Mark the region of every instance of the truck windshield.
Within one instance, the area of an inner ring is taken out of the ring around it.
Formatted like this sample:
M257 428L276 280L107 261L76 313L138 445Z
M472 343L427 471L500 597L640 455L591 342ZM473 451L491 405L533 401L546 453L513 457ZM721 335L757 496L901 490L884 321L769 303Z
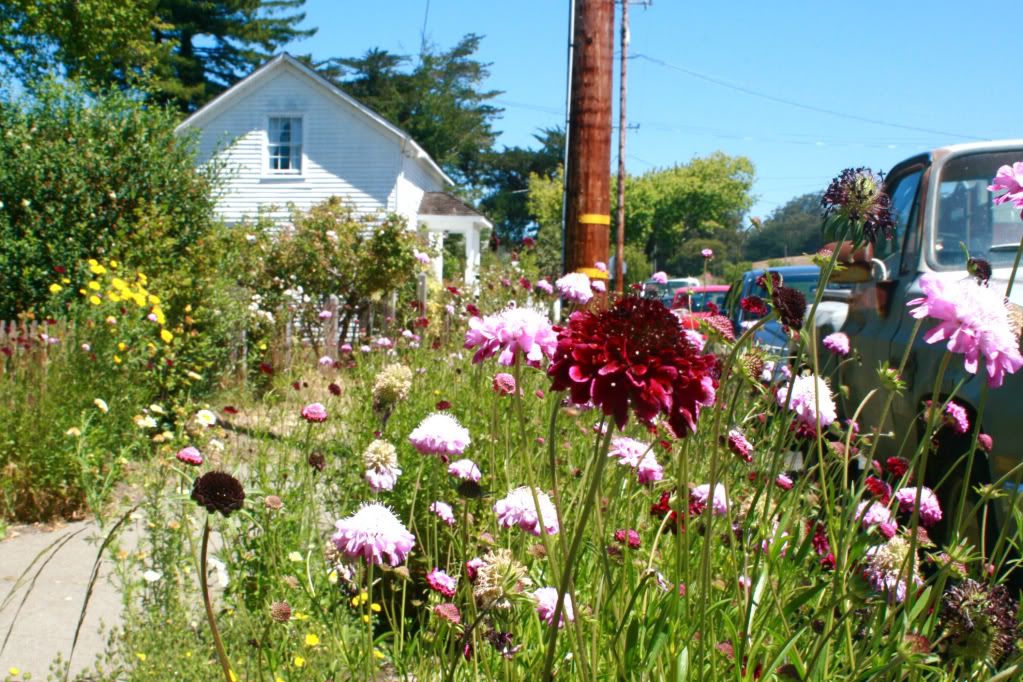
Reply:
M965 245L971 256L988 260L994 268L1012 265L1023 231L1023 223L1016 208L1011 204L994 205L992 193L987 189L1000 166L1009 165L1023 158L1023 151L1007 151L970 154L949 160L942 168L939 184L939 206L936 219L932 256L933 263L941 269L962 269L966 267L966 256L961 245Z

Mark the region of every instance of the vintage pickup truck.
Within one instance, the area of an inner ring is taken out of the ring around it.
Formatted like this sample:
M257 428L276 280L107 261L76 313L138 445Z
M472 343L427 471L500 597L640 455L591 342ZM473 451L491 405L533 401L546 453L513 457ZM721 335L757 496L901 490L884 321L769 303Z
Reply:
M989 261L994 271L989 286L1005 291L1023 230L1023 220L1011 204L994 205L988 188L1000 166L1023 160L1023 139L948 146L909 158L893 167L884 181L896 223L896 238L860 258L862 277L853 285L842 327L861 357L861 362L842 365L838 382L848 388L840 403L845 415L851 415L871 390L878 387L878 368L883 362L898 368L916 322L907 312L907 302L921 295L920 278L926 272L956 280L968 277L964 244L971 256ZM987 459L975 455L970 485L1000 481L1012 499L1016 496L1021 476L1004 477L1023 461L1023 372L1007 377L1003 386L990 392L982 419L982 431L993 437L993 448ZM912 454L921 436L920 419L923 404L930 398L945 345L925 343L923 333L932 326L926 319L912 346L903 375L908 389L895 399L883 430L895 434L881 443L883 454ZM964 453L969 442L943 432L944 439L928 469L928 484L946 478L938 496L951 500L963 486L963 470L952 466ZM962 378L968 378L955 399L969 410L972 422L979 404L984 377L966 374L961 356L954 356L941 389L947 395ZM877 425L884 401L876 395L862 410L860 423ZM1012 288L1011 302L1023 304L1023 281ZM835 330L830 322L819 321L819 338ZM997 515L1003 518L1007 507L1002 506ZM845 280L857 279L844 273Z

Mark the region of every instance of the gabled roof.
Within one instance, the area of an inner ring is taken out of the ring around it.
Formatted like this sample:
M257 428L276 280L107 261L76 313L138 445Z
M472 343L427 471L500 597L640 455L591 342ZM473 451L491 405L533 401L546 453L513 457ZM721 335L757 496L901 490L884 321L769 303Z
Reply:
M485 218L481 213L451 194L443 192L424 192L418 210L418 215L439 215L464 216Z
M453 181L408 133L399 128L371 109L338 88L317 72L287 53L281 53L210 101L177 126L176 133L189 128L201 127L213 116L219 113L240 97L252 90L260 83L270 78L274 73L283 68L291 67L333 96L400 141L411 151L410 157L421 162L445 184L454 185Z

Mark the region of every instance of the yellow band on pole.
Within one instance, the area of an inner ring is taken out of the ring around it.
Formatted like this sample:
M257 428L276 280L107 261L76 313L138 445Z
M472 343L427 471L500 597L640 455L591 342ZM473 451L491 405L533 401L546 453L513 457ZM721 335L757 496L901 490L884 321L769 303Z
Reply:
M611 225L611 219L610 215L604 214L599 214L588 213L578 216L578 223L586 224Z
M592 279L609 279L609 273L593 267L583 267L577 269L577 272L585 274Z

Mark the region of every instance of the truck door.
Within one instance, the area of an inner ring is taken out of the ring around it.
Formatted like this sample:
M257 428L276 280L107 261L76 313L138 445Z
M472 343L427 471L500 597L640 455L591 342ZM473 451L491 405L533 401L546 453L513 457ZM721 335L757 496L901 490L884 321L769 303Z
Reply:
M843 329L851 338L855 350L861 357L861 366L842 365L838 381L849 388L848 397L844 399L844 413L851 417L867 394L878 386L877 369L886 362L896 367L902 354L893 342L901 325L906 324L905 285L907 278L915 278L915 261L910 268L911 252L918 248L921 225L919 220L920 188L926 165L922 164L896 169L886 182L891 202L891 211L896 224L895 237L888 241L879 241L875 248L874 281L855 285L850 300L848 317ZM876 394L860 413L860 422L869 425L879 424L884 396ZM886 424L880 426L882 431L892 430L892 423L890 415ZM914 370L907 367L907 373Z

